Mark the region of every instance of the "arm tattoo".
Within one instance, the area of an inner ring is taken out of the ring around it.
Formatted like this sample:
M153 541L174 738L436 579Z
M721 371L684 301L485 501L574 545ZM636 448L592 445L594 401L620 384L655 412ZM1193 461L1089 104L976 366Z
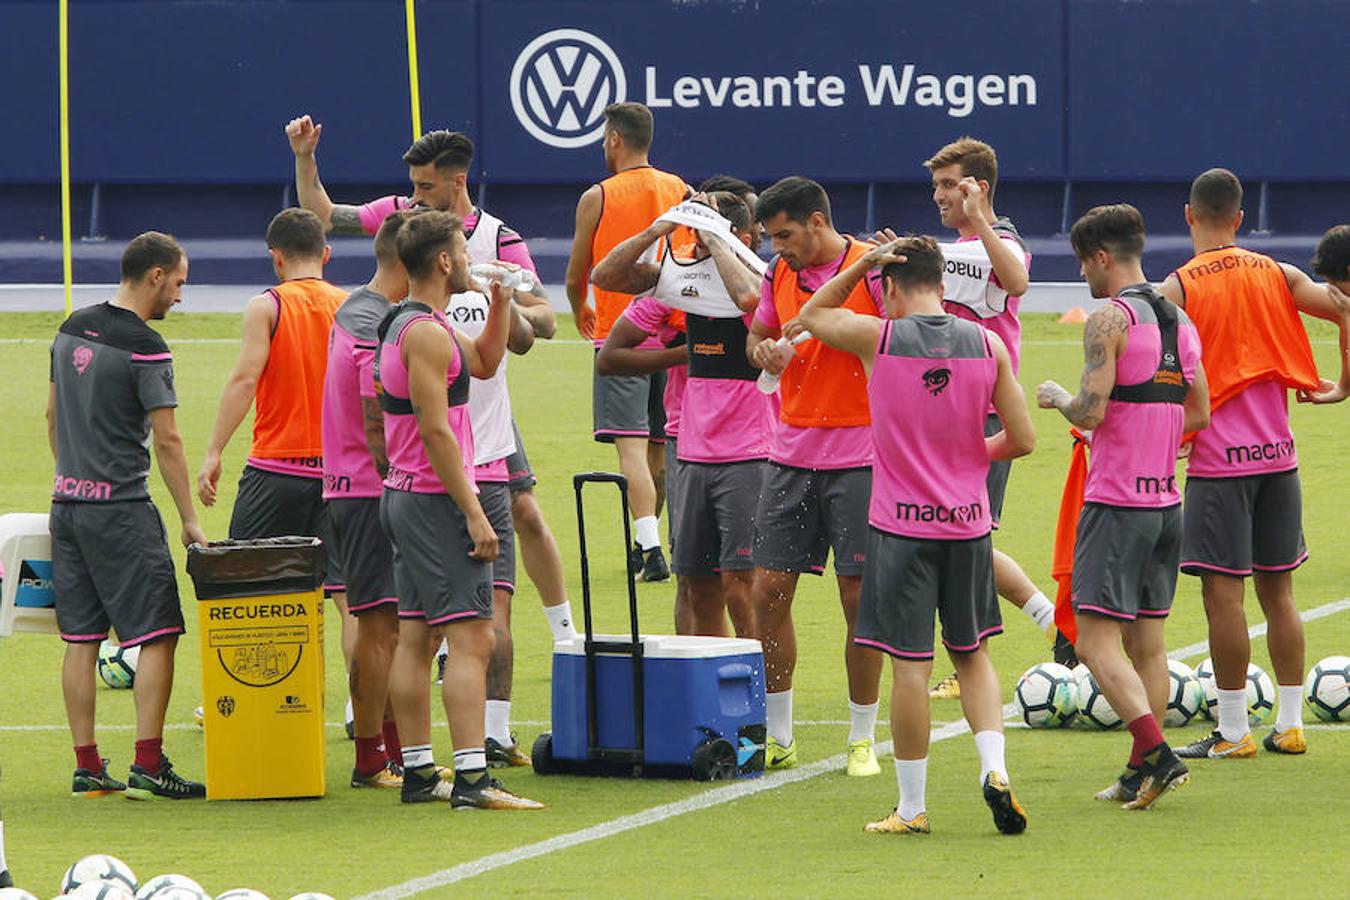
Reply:
M331 232L335 234L354 235L364 235L365 231L361 221L359 207L343 204L333 204L331 216Z
M1107 395L1091 389L1090 384L1093 375L1107 364L1111 345L1117 337L1128 330L1128 321L1118 309L1108 307L1102 314L1089 319L1084 331L1084 367L1079 394L1061 408L1066 418L1072 423L1080 427L1091 428L1099 425Z

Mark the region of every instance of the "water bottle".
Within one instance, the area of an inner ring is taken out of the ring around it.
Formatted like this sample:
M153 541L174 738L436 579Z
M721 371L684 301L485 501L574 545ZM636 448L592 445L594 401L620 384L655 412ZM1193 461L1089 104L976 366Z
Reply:
M790 341L785 337L780 337L774 344L775 349L785 366L789 363L793 355L794 348L812 337L810 331L803 331ZM755 383L759 390L766 395L770 395L777 391L782 374L772 374L767 370L763 370Z
M531 272L523 269L511 270L492 263L475 263L470 266L470 274L473 278L486 285L493 281L500 282L507 290L520 290L528 292L534 290L534 280Z

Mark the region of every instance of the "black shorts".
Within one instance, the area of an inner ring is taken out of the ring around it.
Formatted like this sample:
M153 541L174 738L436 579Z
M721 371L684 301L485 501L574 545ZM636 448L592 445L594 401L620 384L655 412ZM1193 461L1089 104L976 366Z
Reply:
M169 635L183 634L185 629L174 568L162 519L153 503L147 500L103 503L53 503L49 518L56 617L62 638L69 643L101 642L114 628L122 646L135 646Z
M1309 558L1301 526L1302 501L1299 475L1297 469L1279 473L1227 478L1187 478L1183 509L1183 532L1180 568L1185 574L1198 575L1210 572L1245 577L1254 571L1279 572L1295 569Z
M1000 528L1001 514L1012 464L1012 460L990 460L986 484L993 529ZM989 437L1003 430L1002 422L996 414L991 413L986 417L985 436Z
M326 503L332 539L329 552L338 561L345 576L348 612L357 616L371 610L387 606L397 607L397 593L394 581L392 546L380 523L378 498L332 498Z
M513 420L512 424L516 451L507 457L508 482L512 494L530 490L537 484L537 478L531 467L523 441L518 428Z
M654 442L665 441L664 426L665 422L664 395L666 373L662 371L647 375L593 375L593 426L595 441L612 442L615 438L630 437L645 437Z
M752 553L755 536L754 518L746 512L756 509L763 483L765 466L762 459L742 462L711 464L682 462L676 490L672 491L668 480L667 499L678 497L679 524L674 536L671 570L681 575L704 576L719 572L753 569Z
M492 583L494 588L514 593L516 573L515 544L515 533L511 510L511 490L508 482L478 482L479 501L498 538L498 555L492 563Z
M324 590L331 593L345 590L337 555L326 551L330 541L329 518L326 514L322 478L281 474L262 470L246 464L240 477L238 491L229 526L229 538L237 540L286 536L317 536L325 543L322 557Z
M933 659L935 618L941 621L942 640L948 651L965 653L977 650L982 640L1003 632L993 573L990 535L968 540L929 540L909 538L869 528L869 541L854 643L882 651L893 657L910 660Z
M803 469L770 462L763 476L763 486L755 515L755 537L752 557L754 565L773 571L822 573L828 552L833 549L836 574L844 576L861 576L864 568L868 538L868 511L871 489L871 467L830 470Z
M1181 550L1182 514L1178 506L1161 509L1126 508L1086 502L1079 517L1073 560L1072 601L1075 613L1088 612L1123 621L1133 621L1138 617L1164 618L1169 614L1173 602Z
M400 618L422 618L431 627L471 618L492 619L492 568L490 563L472 558L468 555L473 545L464 514L447 494L394 491L386 488L380 502L380 521L391 539Z

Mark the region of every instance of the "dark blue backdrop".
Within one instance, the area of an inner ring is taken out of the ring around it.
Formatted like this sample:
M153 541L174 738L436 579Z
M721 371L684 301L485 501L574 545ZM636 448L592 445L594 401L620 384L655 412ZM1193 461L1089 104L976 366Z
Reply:
M479 143L476 177L498 182L574 182L600 174L599 143L583 141L623 80L626 99L654 101L658 136L653 160L692 178L723 170L762 180L797 171L830 181L899 181L924 178L920 163L934 148L962 133L976 134L997 146L1005 176L1036 180L1186 179L1207 166L1224 163L1252 179L1346 180L1350 122L1345 95L1350 5L1334 0L1020 0L968 0L958 5L795 0L590 0L418 0L424 125L465 130ZM277 183L291 170L281 125L306 110L326 125L320 155L325 180L336 183L399 183L406 176L398 157L411 139L402 4L386 0L260 0L208 3L177 0L72 0L71 13L73 168L77 182ZM50 182L57 178L56 10L50 0L0 2L0 81L6 86L0 182ZM875 83L887 71L895 77L894 93Z

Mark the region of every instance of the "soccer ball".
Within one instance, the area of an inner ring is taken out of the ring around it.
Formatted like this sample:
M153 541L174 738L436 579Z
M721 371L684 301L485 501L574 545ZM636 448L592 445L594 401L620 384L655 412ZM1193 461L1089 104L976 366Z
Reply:
M1034 728L1053 728L1065 726L1077 714L1076 689L1073 673L1065 666L1051 662L1034 665L1022 675L1014 691L1014 704L1020 716L1027 725Z
M129 886L120 881L104 880L85 881L75 889L62 896L76 900L134 900L134 893Z
M34 895L22 889L16 887L0 888L0 900L39 900Z
M1186 725L1199 711L1205 704L1204 691L1196 674L1189 666L1178 660L1168 660L1169 680L1167 707L1164 718L1164 725L1168 727L1178 727Z
M102 854L96 854L81 858L66 870L61 883L61 894L69 894L86 882L109 881L119 882L127 887L134 894L138 886L136 876L126 864L114 857Z
M177 874L164 874L153 878L142 886L136 895L136 900L197 900L211 900L211 896L193 879Z
M1304 698L1318 718L1325 721L1341 721L1350 720L1350 656L1331 656L1320 661L1310 670L1304 685Z
M1273 711L1275 688L1271 679L1261 668L1253 663L1249 663L1246 678L1246 697L1248 709L1249 724L1253 726L1261 724L1269 719ZM1206 658L1195 671L1200 681L1205 697L1206 718L1217 719L1217 686L1213 674L1212 658Z
M288 900L335 900L331 896L320 892L305 892L293 896Z
M1078 723L1083 727L1096 730L1109 730L1120 726L1122 720L1112 708L1086 665L1080 665L1075 671L1078 717Z
M235 888L227 891L217 896L216 900L269 900L268 896L256 890L245 888Z
M133 684L140 651L140 646L125 648L106 640L100 646L98 660L98 673L103 682L110 688L130 688Z

